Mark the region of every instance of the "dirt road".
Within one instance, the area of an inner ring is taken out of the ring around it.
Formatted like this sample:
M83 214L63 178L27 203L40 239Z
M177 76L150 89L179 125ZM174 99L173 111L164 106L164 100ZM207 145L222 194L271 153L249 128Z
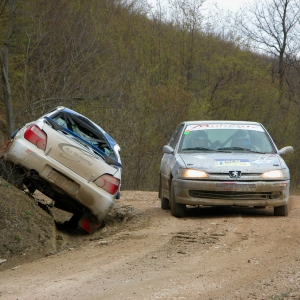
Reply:
M119 204L127 207L129 212L123 220L122 226L101 229L104 234L98 239L86 237L85 243L78 247L0 272L0 299L139 299L300 299L300 201L298 197L291 197L290 213L288 217L273 217L273 209L209 208L192 208L188 210L188 218L178 219L171 216L170 211L162 211L156 192L129 192L123 192Z

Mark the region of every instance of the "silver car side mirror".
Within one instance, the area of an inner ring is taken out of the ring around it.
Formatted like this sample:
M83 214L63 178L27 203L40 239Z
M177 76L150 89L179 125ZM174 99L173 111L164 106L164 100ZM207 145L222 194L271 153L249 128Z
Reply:
M278 151L279 155L282 155L294 153L294 148L291 146L287 146L283 148Z
M163 153L168 154L173 154L174 153L174 149L170 146L169 145L165 145L163 148Z

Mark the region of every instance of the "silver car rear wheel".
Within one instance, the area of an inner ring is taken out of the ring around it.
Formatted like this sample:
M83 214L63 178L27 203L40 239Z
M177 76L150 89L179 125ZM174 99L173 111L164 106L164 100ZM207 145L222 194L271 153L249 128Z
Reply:
M186 205L184 204L176 203L175 201L174 188L173 184L173 180L172 179L171 187L170 196L171 214L176 217L179 218L185 217L186 215Z
M275 207L274 208L274 215L277 216L287 216L289 212L289 206L287 203L286 205Z

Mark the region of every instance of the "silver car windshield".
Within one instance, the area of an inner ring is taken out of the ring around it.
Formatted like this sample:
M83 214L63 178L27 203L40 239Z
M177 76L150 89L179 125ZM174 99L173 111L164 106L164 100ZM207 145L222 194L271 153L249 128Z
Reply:
M238 151L247 152L270 153L275 153L275 147L265 131L260 125L249 125L221 124L210 124L205 126L196 124L194 125L188 125L184 131L180 143L179 152L203 152L207 151L222 152L240 152Z

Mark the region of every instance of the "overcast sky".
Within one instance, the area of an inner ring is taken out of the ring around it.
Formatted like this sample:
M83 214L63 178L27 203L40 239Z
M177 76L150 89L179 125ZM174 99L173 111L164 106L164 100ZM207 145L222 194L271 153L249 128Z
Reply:
M225 10L225 11L228 10L234 12L236 12L242 5L243 4L251 2L251 0L206 0L205 5L210 5L214 3L216 3L219 8Z
M250 3L254 0L206 0L205 2L205 6L208 7L209 7L215 3L217 4L218 8L222 9L225 11L229 10L230 11L235 12L243 5L241 4ZM157 0L147 0L149 3L155 7ZM162 2L166 2L167 4L167 0L159 0Z

